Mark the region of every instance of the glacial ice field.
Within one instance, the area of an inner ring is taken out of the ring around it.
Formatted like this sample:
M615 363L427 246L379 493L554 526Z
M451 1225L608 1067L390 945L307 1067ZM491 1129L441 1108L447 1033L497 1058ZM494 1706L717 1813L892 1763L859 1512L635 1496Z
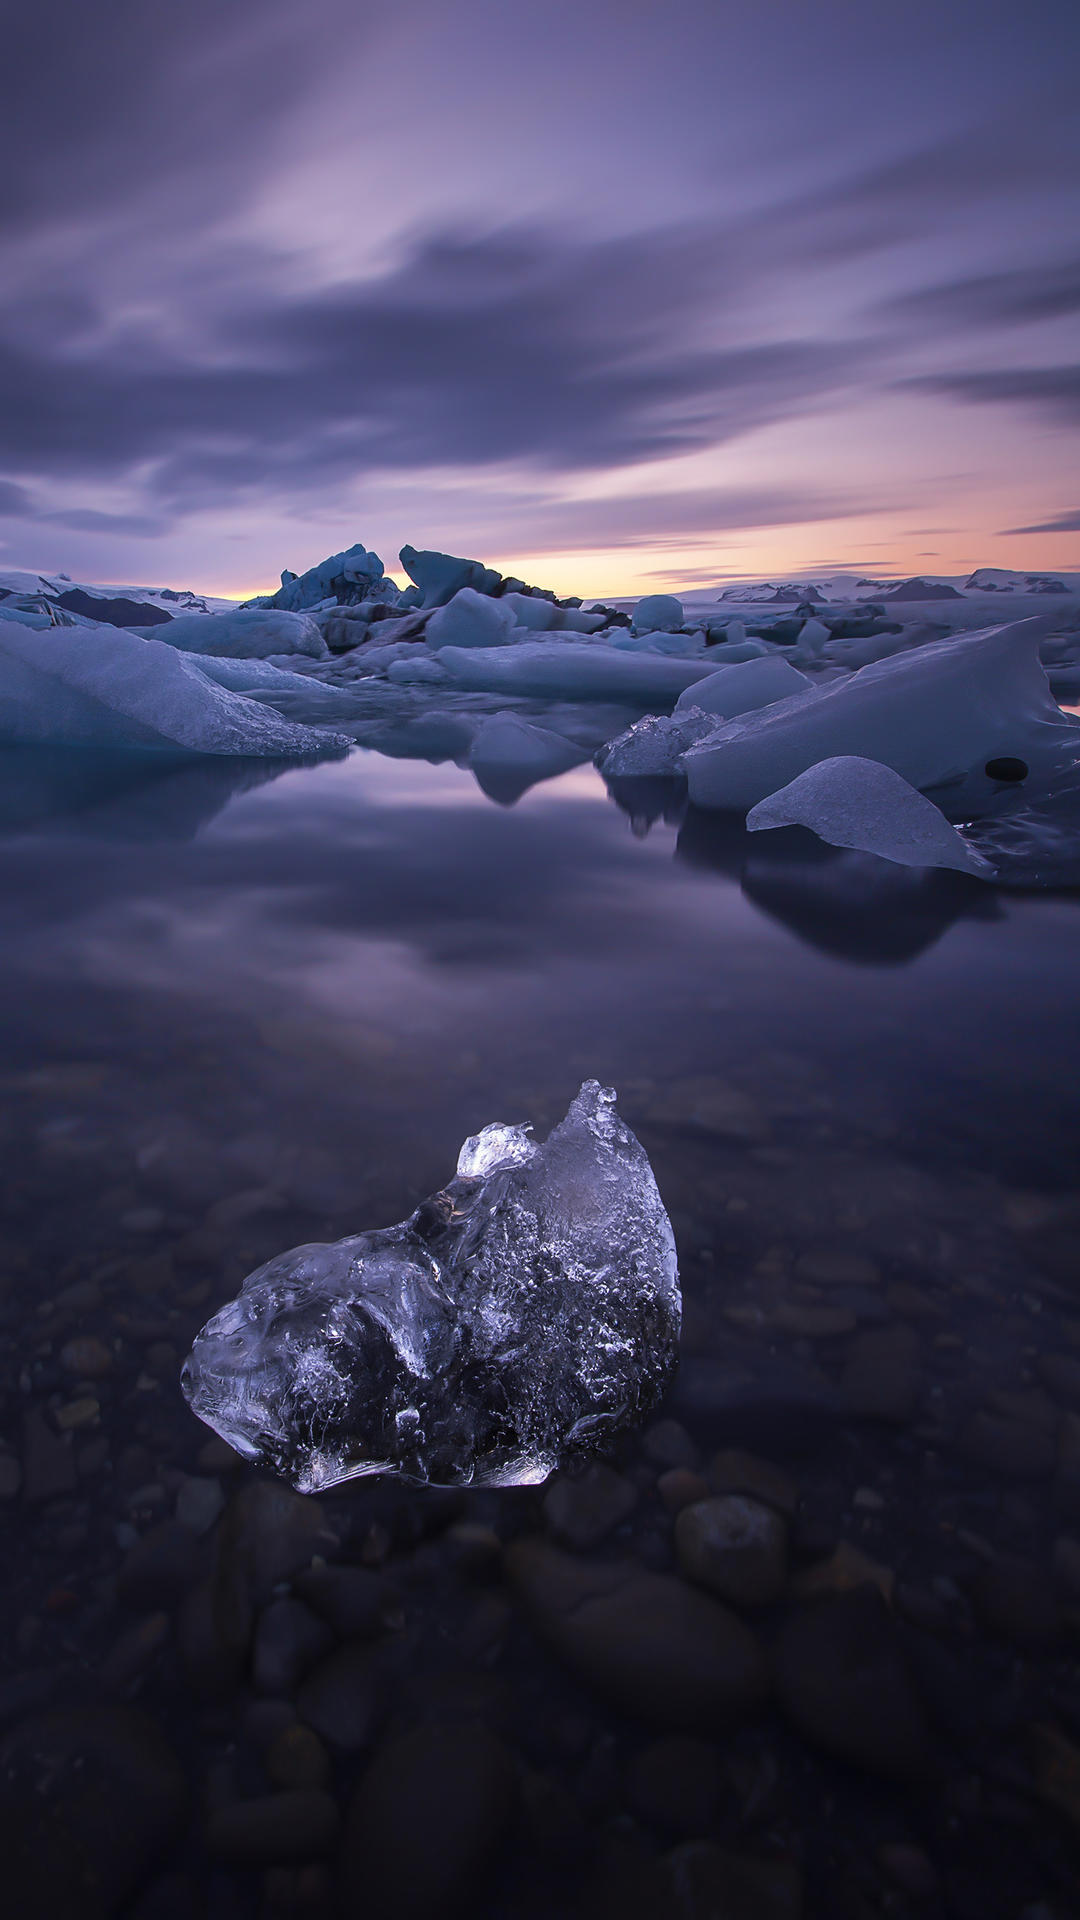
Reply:
M594 760L615 800L642 819L640 782L665 784L664 805L749 817L753 832L796 827L829 843L912 868L948 866L1008 885L1070 886L1080 875L1080 721L1069 705L1080 698L1080 577L979 569L962 583L927 578L895 583L843 579L725 588L713 600L656 594L632 604L583 606L456 556L402 549L412 585L402 592L374 554L357 544L243 608L144 589L75 587L62 576L0 575L0 744L180 756L312 761L363 747L388 756L467 766L489 798L510 805L532 786ZM828 782L807 777L827 763Z

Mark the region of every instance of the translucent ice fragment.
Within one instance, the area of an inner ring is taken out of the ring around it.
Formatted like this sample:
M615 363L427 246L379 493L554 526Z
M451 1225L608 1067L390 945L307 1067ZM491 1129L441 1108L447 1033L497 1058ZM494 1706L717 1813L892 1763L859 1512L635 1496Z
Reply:
M375 1472L439 1484L513 1485L540 1482L568 1455L645 1416L662 1395L676 1358L681 1308L674 1237L646 1153L615 1111L614 1094L590 1080L542 1146L522 1126L494 1124L464 1142L455 1178L400 1225L283 1253L249 1276L238 1297L206 1323L183 1369L182 1388L194 1412L247 1458L271 1467L305 1493Z
M900 865L949 868L990 878L994 869L968 845L942 812L892 769L872 760L853 755L825 759L752 809L746 819L750 832L794 825L805 826L832 845L874 853Z

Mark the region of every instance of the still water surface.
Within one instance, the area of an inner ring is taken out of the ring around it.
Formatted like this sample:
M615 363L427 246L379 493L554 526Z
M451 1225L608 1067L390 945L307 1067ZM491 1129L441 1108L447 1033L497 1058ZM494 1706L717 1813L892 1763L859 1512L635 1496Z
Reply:
M444 1681L471 1675L500 1694L484 1721L516 1780L514 1806L477 1839L465 1875L473 1913L796 1914L852 1914L1065 1915L1077 1909L1069 1823L1080 1818L1080 1311L1076 1283L1080 899L999 893L957 874L927 874L678 811L660 788L611 797L590 767L535 788L511 809L491 804L465 771L361 753L280 774L225 765L146 771L86 756L7 753L0 771L3 1381L6 1560L2 1707L20 1767L48 1712L90 1716L63 1739L94 1741L116 1704L145 1713L178 1758L186 1794L83 1904L58 1882L37 1900L100 1914L275 1913L352 1911L356 1842L316 1833L291 1856L220 1839L213 1817L282 1787L264 1755L267 1700L290 1722L304 1662L268 1690L245 1665L215 1682L200 1666L182 1610L207 1566L184 1564L174 1507L244 1483L180 1402L175 1374L192 1333L255 1264L287 1246L395 1221L450 1175L461 1139L492 1119L553 1123L586 1076L610 1083L649 1152L679 1240L687 1310L683 1369L658 1433L616 1451L595 1527L559 1529L539 1492L439 1506L439 1496L360 1488L342 1497L343 1557L397 1583L409 1653L376 1720L353 1740L328 1737L333 1794L344 1809L396 1729L431 1725ZM778 1464L788 1477L787 1584L772 1605L741 1612L787 1676L775 1705L720 1728L596 1693L586 1657L544 1651L543 1603L488 1565L474 1583L455 1524L553 1541L578 1571L617 1560L677 1580L672 1513L748 1474L713 1458L733 1445ZM885 1751L832 1724L862 1627L828 1608L863 1581L889 1599L872 1618L861 1681ZM34 1857L76 1827L67 1787L41 1821ZM831 1673L823 1702L799 1705L795 1665ZM785 1621L813 1616L825 1646L784 1642ZM921 1722L916 1761L897 1688ZM418 1912L453 1910L446 1884ZM139 1576L158 1539L163 1567Z

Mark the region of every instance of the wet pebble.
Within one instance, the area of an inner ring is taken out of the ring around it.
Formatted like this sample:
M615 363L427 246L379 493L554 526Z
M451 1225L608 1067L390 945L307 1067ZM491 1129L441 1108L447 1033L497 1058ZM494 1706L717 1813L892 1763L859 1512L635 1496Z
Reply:
M691 1435L681 1423L672 1419L664 1419L651 1424L642 1434L642 1452L651 1464L662 1469L681 1469L692 1470L697 1467L699 1456L698 1449Z
M675 1523L676 1552L683 1574L733 1605L750 1607L769 1605L781 1595L787 1574L787 1528L784 1519L771 1507L740 1494L721 1495L682 1509Z
M271 1695L292 1693L304 1675L333 1645L334 1636L327 1624L299 1599L282 1596L275 1599L260 1613L255 1630L252 1654L252 1678L257 1691Z
M70 1443L55 1432L40 1409L31 1407L24 1413L22 1462L23 1498L32 1505L72 1493L77 1483L74 1453Z
M674 1467L660 1474L657 1483L657 1490L667 1511L675 1515L685 1507L707 1498L710 1490L708 1481L700 1474L685 1468Z
M311 1728L294 1722L283 1727L267 1745L262 1760L268 1777L275 1786L282 1789L324 1789L330 1784L332 1768L326 1747Z
M175 1520L165 1520L153 1526L130 1547L119 1573L117 1591L121 1603L135 1610L171 1609L196 1582L204 1570L205 1557L191 1531Z
M801 1873L793 1861L739 1855L705 1841L681 1846L666 1857L665 1866L673 1900L664 1910L675 1920L753 1920L803 1920L803 1886Z
M709 1467L709 1481L714 1494L743 1494L775 1509L789 1519L794 1515L798 1501L798 1488L789 1475L769 1460L739 1449L724 1449L714 1454Z
M291 1589L342 1638L367 1638L376 1636L384 1630L400 1607L399 1598L385 1579L368 1569L317 1564L294 1576Z
M569 1667L622 1710L665 1728L708 1731L736 1722L759 1704L768 1689L765 1655L752 1633L730 1610L677 1577L640 1571L632 1562L586 1564L534 1538L515 1542L506 1553L510 1580L537 1632Z
M222 1512L225 1502L220 1481L215 1478L196 1476L185 1476L177 1492L175 1511L176 1520L198 1536L208 1532Z
M342 1647L319 1663L303 1682L295 1696L299 1717L316 1731L331 1747L346 1754L361 1751L370 1743L381 1717L384 1694L384 1674L373 1646L355 1641Z
M633 1484L602 1462L594 1462L577 1476L560 1475L553 1480L544 1497L544 1513L553 1536L562 1543L585 1551L600 1542L635 1509L639 1494Z

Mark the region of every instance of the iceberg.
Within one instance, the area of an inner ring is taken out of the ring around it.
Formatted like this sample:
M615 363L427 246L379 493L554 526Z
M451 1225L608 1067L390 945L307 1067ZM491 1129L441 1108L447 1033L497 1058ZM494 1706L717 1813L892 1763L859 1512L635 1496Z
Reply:
M987 764L1007 758L1044 780L1075 763L1080 753L1080 723L1064 714L1053 699L1037 651L1049 623L1042 616L1001 627L942 640L875 662L844 678L788 698L757 713L726 722L684 756L690 799L700 807L747 811L823 759L852 755L882 762L919 790L954 783L965 788L964 800L980 806L995 788Z
M144 638L129 629L98 628L92 632L57 627L40 633L0 618L0 741L13 744L90 745L243 756L301 756L338 751L351 744L346 738L284 720L259 701L214 682L204 671L204 661L189 658L162 640Z
M634 723L614 741L600 749L596 757L596 765L608 783L643 777L673 777L678 773L683 756L689 748L713 733L715 722L710 715L691 706L668 717L647 715Z
M969 846L938 808L892 769L876 761L854 756L839 756L819 762L748 812L746 826L752 832L795 825L808 828L830 845L872 853L904 866L949 868L992 879L993 866Z
M615 1110L615 1094L588 1080L543 1146L533 1142L525 1125L492 1124L464 1142L454 1178L399 1225L286 1252L257 1270L197 1336L180 1381L193 1412L241 1453L310 1493L355 1477L384 1473L421 1483L500 1486L541 1483L562 1460L647 1415L667 1385L677 1354L681 1307L674 1237L647 1156Z
M638 634L653 632L675 632L684 624L684 606L676 596L661 594L645 596L635 606L632 618L633 631Z
M314 621L300 613L267 609L239 609L234 611L204 615L193 613L178 615L164 627L154 627L153 637L185 652L228 658L264 658L296 654L322 660L330 657L327 645Z
M446 605L439 608L426 624L425 639L428 647L436 653L448 645L467 649L508 645L513 641L516 623L514 607L501 599L494 599L467 587L456 592ZM545 601L537 605L548 606Z
M675 704L676 717L691 708L723 718L733 718L797 694L809 692L814 684L779 654L768 654L728 665L718 665L707 680L698 683L681 694Z
M470 689L533 697L576 700L595 699L621 701L632 704L670 706L685 688L706 677L713 670L705 662L616 649L604 643L547 642L517 642L513 647L476 649L443 647L438 658L460 685Z

